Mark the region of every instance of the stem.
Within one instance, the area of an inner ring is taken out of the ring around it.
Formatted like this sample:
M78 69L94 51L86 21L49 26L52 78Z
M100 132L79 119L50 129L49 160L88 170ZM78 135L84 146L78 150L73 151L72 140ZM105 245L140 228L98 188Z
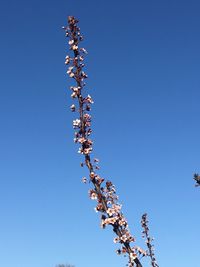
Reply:
M100 211L103 214L104 218L108 220L110 225L113 227L113 232L119 237L119 241L124 247L126 251L129 255L129 267L136 265L136 267L142 267L141 263L135 253L135 249L131 248L130 243L135 240L130 234L127 228L127 224L124 218L122 213L118 211L113 211L113 206L119 206L112 197L113 191L108 189L112 186L112 182L107 182L105 188L101 186L102 181L100 181L97 175L94 170L95 169L92 163L91 158L89 154L92 149L92 142L88 138L87 112L85 114L85 103L86 99L82 95L82 90L84 86L84 80L87 76L82 72L83 64L79 61L83 60L81 51L78 46L80 39L80 30L77 26L78 21L73 17L70 16L68 19L68 27L64 27L66 34L71 38L69 43L74 54L74 58L68 60L70 61L67 64L71 61L73 62L72 68L71 66L68 71L69 76L75 79L76 83L76 89L73 94L73 98L78 98L78 108L80 124L78 123L79 132L77 133L76 140L78 139L81 144L80 152L84 154L85 164L89 171L90 176L90 180L94 187L94 192L96 193L98 202L102 207ZM109 199L105 192L109 192ZM88 100L91 105L92 100ZM115 222L110 222L112 219ZM110 206L110 202L113 204Z

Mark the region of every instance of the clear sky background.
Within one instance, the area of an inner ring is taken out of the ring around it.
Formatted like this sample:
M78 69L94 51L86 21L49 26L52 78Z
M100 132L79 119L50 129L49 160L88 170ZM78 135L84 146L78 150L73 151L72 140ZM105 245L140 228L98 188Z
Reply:
M162 267L177 267L200 266L199 259L200 215L199 210L200 188L194 188L193 173L200 171L200 120L200 15L200 0L126 0L122 1L106 0L97 1L91 0L46 1L2 0L0 11L0 27L1 31L0 52L0 183L0 267L54 267L59 263L70 263L78 267L118 267L125 266L127 260L113 252L119 247L112 242L114 235L109 227L105 230L100 229L99 215L94 212L95 203L88 198L89 186L81 183L81 178L87 173L85 169L80 168L81 156L77 153L78 147L73 143L72 114L68 108L72 102L68 88L71 82L65 74L66 70L64 59L69 49L61 27L66 24L67 15L74 15L79 18L82 32L85 37L84 47L89 51L87 59L88 92L96 100L92 110L93 122L94 155L100 159L101 175L112 180L115 185L131 230L137 241L142 247L140 221L141 215L146 211L149 215L151 235L155 237L155 250L158 263ZM144 260L144 267L149 266Z

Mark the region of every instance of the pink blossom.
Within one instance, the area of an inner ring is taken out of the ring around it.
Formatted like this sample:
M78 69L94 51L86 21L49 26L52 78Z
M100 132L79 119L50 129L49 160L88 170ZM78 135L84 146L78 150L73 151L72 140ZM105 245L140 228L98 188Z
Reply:
M95 173L93 172L90 173L90 178L93 179L95 178Z
M70 57L67 55L65 59L65 64L69 64L70 62Z
M82 137L78 139L78 142L82 144L87 140L83 137Z
M78 50L78 46L77 45L73 45L72 48L72 50Z
M72 71L74 67L72 66L70 66L67 71L67 74L70 74Z
M92 190L89 190L89 195L92 200L96 200L97 198L97 194L94 190L90 189Z
M112 218L106 218L105 221L106 224L114 224L117 220L119 218L115 217L110 217Z
M94 102L89 94L84 100L84 102L89 102L87 103L93 104Z
M71 111L74 112L75 112L75 105L73 103L70 107Z
M120 241L119 237L115 237L113 241L114 243L118 243Z
M80 119L75 119L77 120L73 120L73 127L75 128L80 127L81 123Z
M69 46L70 45L74 44L74 40L69 40L68 44L69 42Z
M69 75L69 77L73 78L75 75L72 71Z
M87 54L87 52L85 48L80 48L80 52L81 51L86 54Z
M86 148L83 150L83 154L87 155L91 153L92 152L92 148L90 147L91 148Z
M77 97L77 93L75 92L74 91L71 95L72 98L76 98Z

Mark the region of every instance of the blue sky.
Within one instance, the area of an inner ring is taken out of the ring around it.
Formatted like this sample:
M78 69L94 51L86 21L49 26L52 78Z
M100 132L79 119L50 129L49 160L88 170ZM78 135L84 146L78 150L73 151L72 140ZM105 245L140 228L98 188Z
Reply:
M115 185L131 230L138 242L142 247L140 221L141 215L146 211L149 215L151 233L155 238L156 257L160 266L197 266L199 261L199 251L200 221L199 208L200 190L194 187L193 173L200 171L199 151L200 143L199 105L200 93L200 33L200 2L196 0L140 1L131 0L117 1L109 0L37 1L11 0L1 2L0 17L1 39L0 45L1 71L0 88L0 119L1 123L0 154L0 204L1 218L0 265L6 267L55 267L56 264L69 262L78 267L125 266L126 259L115 255L112 229L101 230L99 226L99 217L94 211L95 204L87 197L88 185L84 185L79 181L88 171L79 167L81 159L73 142L72 115L68 108L72 103L69 90L70 82L65 74L66 70L64 60L68 45L61 27L66 24L67 15L74 15L79 18L82 32L85 37L84 46L89 52L86 63L88 76L87 87L95 102L92 112L93 122L94 155L100 159L101 175L113 181ZM144 260L144 267L149 266Z

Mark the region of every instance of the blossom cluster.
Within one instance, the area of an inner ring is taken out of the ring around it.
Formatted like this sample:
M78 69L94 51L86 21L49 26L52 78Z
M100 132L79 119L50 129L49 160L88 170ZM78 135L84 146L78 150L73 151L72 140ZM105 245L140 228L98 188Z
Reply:
M151 265L154 267L159 267L156 261L155 257L154 248L154 244L153 246L152 242L154 239L149 236L149 229L148 224L147 215L146 213L142 215L141 224L143 229L142 234L143 234L143 238L146 238L146 240L145 240L148 250L145 254L151 258Z
M70 51L72 51L72 55L67 55L65 59L65 64L68 65L67 74L73 80L75 84L70 87L72 99L76 101L76 105L72 104L70 108L72 112L78 112L79 117L73 120L73 127L75 130L74 142L79 144L78 152L84 156L84 163L81 163L81 166L86 165L89 171L89 181L93 184L93 188L89 190L89 197L97 202L95 209L95 211L101 213L101 227L104 228L109 225L112 226L114 233L117 235L114 239L114 243L119 243L122 247L117 250L117 254L128 254L129 258L129 267L142 267L142 266L138 258L142 251L135 247L131 247L130 243L135 241L135 239L131 234L128 227L128 224L121 210L122 207L118 201L118 197L116 193L115 187L111 181L105 181L105 179L98 175L97 171L99 170L98 159L91 159L91 154L93 150L93 141L90 137L92 131L91 126L92 118L89 112L91 111L91 106L94 102L92 98L89 94L83 94L83 90L86 84L85 79L89 76L83 71L84 65L84 58L87 51L79 45L83 38L83 37L78 26L78 20L72 16L68 16L68 26L64 27L65 33L69 39L68 43ZM87 183L87 177L82 178L83 183Z

